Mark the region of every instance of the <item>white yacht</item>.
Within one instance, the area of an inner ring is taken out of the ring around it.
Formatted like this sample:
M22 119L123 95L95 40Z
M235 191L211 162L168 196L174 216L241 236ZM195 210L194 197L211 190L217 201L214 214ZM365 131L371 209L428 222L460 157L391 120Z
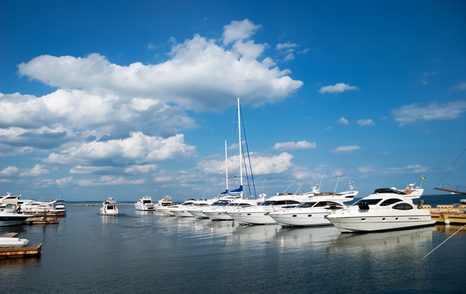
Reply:
M102 203L102 207L100 209L100 214L103 215L118 215L119 212L117 206L117 202L112 198L108 198Z
M340 201L336 201L333 199L327 199L319 197L315 197L306 202L294 207L286 207L269 213L269 216L282 226L318 226L331 225L330 221L328 221L327 216L332 212L339 209L343 209L345 205Z
M182 203L183 204L171 206L168 210L172 215L179 217L190 217L194 216L192 215L185 210L191 207L195 200L188 200Z
M23 247L29 244L29 240L27 239L22 239L15 237L0 237L0 247Z
M152 200L150 196L143 196L142 198L138 200L135 204L135 209L141 211L155 211L155 205L152 201Z
M241 208L234 211L228 211L228 215L229 215L237 222L241 224L250 224L254 225L263 224L277 224L277 222L268 214L286 206L290 207L298 205L309 201L310 197L305 195L300 194L284 193L279 193L279 195L274 196L267 199L260 205Z
M208 218L202 211L214 203L219 199L215 198L214 199L198 200L194 201L191 206L191 207L186 208L186 211L193 216L198 219L203 219Z
M171 206L173 205L173 202L171 196L165 195L167 196L165 196L161 199L159 200L157 204L157 208Z
M8 204L8 205L0 207L0 226L10 226L19 225L23 224L26 219L32 216L30 215L29 215L17 213L17 208L16 206L12 204Z
M436 221L432 220L430 211L426 209L420 209L413 203L413 199L419 198L424 191L411 183L405 190L401 190L394 188L383 188L375 190L374 193L358 201L353 205L341 210L329 214L327 218L330 222L342 232L366 232L392 230L412 228L433 225Z

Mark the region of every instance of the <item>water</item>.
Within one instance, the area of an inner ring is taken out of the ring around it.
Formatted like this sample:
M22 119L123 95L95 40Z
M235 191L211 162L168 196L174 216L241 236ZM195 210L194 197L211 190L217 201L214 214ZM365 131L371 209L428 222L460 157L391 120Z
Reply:
M116 217L99 216L99 206L89 207L69 207L67 216L57 225L20 227L20 236L34 242L43 242L42 256L38 258L0 260L0 293L226 293L459 293L465 293L466 231L460 232L426 259L419 261L423 256L459 228L440 226L401 231L358 235L339 233L334 227L283 229L279 226L238 226L230 222L214 222L189 218L179 219L151 213L138 213L131 207L120 206L120 215ZM12 228L1 228L1 232L12 231Z

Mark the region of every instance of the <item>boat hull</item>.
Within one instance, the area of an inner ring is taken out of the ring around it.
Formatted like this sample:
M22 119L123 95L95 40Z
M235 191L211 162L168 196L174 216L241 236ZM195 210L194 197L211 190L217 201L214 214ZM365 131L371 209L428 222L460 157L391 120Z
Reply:
M11 226L22 225L24 222L29 216L19 216L17 217L0 217L0 226Z
M207 217L213 221L222 221L226 220L230 221L234 219L233 218L223 210L216 210L214 211L203 211L203 212Z
M229 214L234 220L236 222L243 224L260 225L277 224L277 222L270 216L268 212L262 211L258 212L248 211L242 211L238 212L229 212Z
M284 213L280 212L274 212L269 215L278 223L283 226L297 226L301 227L308 226L320 226L333 225L327 218L328 213L298 212L288 212Z
M426 226L430 226L435 224L435 220L432 220L430 215L411 215L406 216L365 216L343 217L338 217L328 216L328 220L339 230L344 233L359 232L368 232L383 231L407 229Z

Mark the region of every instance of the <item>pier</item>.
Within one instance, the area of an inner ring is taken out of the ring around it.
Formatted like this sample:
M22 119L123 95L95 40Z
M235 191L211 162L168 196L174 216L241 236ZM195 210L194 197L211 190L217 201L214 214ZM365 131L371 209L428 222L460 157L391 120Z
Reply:
M40 256L42 244L38 243L39 244L35 244L19 247L0 247L0 258L3 257L9 258L10 257L35 257ZM0 237L11 238L17 237L18 233L7 233L0 236Z

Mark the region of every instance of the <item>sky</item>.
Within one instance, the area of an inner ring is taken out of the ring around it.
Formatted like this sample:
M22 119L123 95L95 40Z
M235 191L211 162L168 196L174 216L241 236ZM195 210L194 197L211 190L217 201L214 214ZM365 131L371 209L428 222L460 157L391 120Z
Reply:
M466 55L466 3L462 1L47 1L2 0L0 6L0 194L12 193L35 199L98 200L111 196L118 200L135 201L145 194L157 199L170 194L175 200L215 196L225 188L224 140L228 142L228 163L230 189L237 187L239 174L236 97L240 97L247 144L257 193L302 192L321 182L322 191L346 190L349 180L363 197L379 187L403 187L410 183L422 184L428 194L439 193L432 189L441 185L466 186Z

